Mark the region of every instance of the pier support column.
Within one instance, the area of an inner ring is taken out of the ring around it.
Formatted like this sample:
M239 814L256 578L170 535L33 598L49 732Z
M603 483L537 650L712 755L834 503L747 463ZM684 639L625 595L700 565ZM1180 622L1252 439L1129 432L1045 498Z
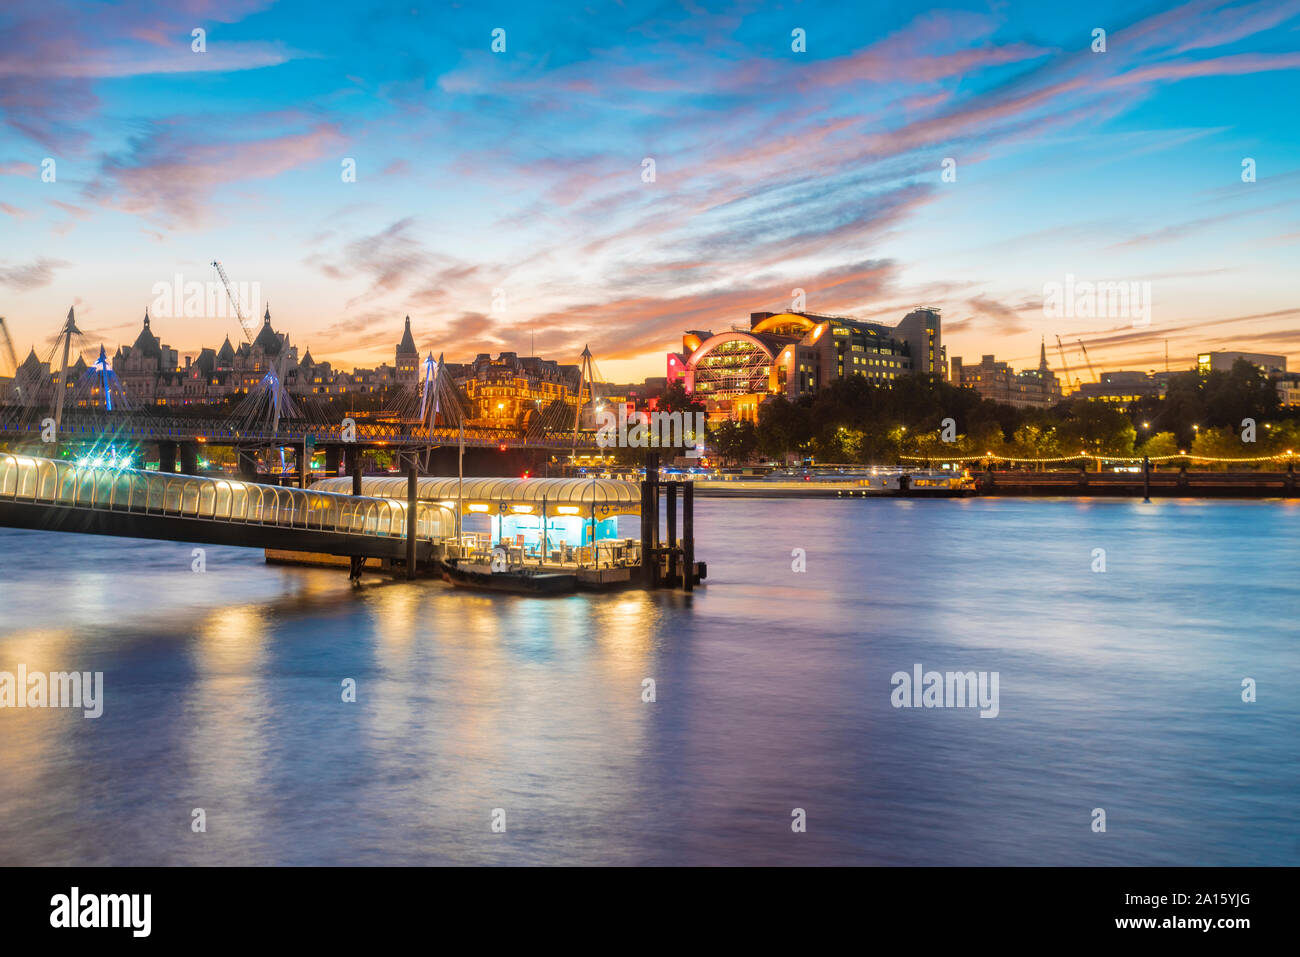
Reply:
M351 555L350 560L350 567L349 580L355 582L361 579L365 561L363 556ZM361 476L359 459L353 462L352 481L352 495L357 496L361 495Z
M666 523L668 556L667 581L670 587L677 585L678 560L677 547L677 489L682 483L671 481L666 484L667 498L667 512Z
M341 450L339 446L335 445L325 446L325 471L329 477L334 477L338 475L341 463Z
M199 475L198 456L199 448L196 442L180 442L179 446L180 460L180 472L189 475Z
M246 481L255 482L257 478L256 450L243 448L237 450L239 475Z
M694 485L693 481L687 481L682 484L683 503L682 550L684 567L683 572L683 590L688 593L693 591L695 574L694 565L694 534L693 511Z
M352 473L356 467L361 467L365 450L364 447L354 443L349 443L344 447L343 452L345 459L345 466L348 472Z
M414 580L416 576L416 545L417 523L417 487L418 471L414 464L408 466L407 477L407 533L406 548L407 580Z
M1151 464L1149 456L1144 456L1143 463L1143 487L1144 503L1150 503L1149 485L1150 479Z
M641 544L643 583L648 590L658 586L658 560L656 547L658 538L658 501L657 497L658 459L657 453L647 452L645 458L645 477L642 484L641 519Z
M177 449L177 443L173 441L161 441L158 443L159 455L159 472L174 473L176 469Z

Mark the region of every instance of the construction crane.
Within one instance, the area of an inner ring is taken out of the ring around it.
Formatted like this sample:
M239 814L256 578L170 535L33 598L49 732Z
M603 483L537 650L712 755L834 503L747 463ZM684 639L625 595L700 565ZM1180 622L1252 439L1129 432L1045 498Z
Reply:
M1094 383L1100 381L1092 366L1085 346L1081 339L1076 340L1080 346L1084 358Z
M0 315L0 344L4 346L5 354L13 368L16 376L18 369L18 361L11 337L4 317Z
M1070 373L1059 334L1055 338L1058 346L1058 351L1062 364L1065 380L1065 386L1077 389L1077 385L1072 385L1070 377Z
M245 319L240 303L233 290L231 282L219 261L214 261L210 264L215 268L225 287L228 297L236 312L240 327L244 334L246 341L251 345L253 340L248 323Z

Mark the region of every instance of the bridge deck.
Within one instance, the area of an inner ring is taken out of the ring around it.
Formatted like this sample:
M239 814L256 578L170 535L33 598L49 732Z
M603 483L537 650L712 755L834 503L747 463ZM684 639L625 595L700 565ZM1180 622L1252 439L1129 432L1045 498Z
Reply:
M65 413L59 431L60 440L202 441L214 444L243 445L297 444L309 436L320 446L338 444L380 444L403 447L456 446L462 438L458 428L432 428L404 423L382 424L359 422L346 435L342 423L324 424L291 419L282 420L275 431L265 427L241 428L229 419L143 414L72 413ZM466 427L463 436L466 447L538 448L560 451L574 446L572 431L529 434L520 431ZM0 438L40 440L44 415L37 414L24 418L0 415ZM589 451L597 446L593 432L580 432L575 445Z
M397 557L405 555L407 512L405 503L394 499L277 487L232 480L90 466L26 456L0 454L0 525L204 543L281 548L378 557ZM417 504L417 553L422 559L431 554L434 543L454 534L454 518L448 509L429 503Z

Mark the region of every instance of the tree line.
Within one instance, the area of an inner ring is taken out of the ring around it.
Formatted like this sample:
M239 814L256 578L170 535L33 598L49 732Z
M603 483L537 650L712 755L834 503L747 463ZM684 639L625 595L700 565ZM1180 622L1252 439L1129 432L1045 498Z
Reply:
M1266 456L1300 448L1300 410L1280 408L1274 384L1257 366L1239 359L1229 372L1180 372L1169 377L1166 394L1134 401L1125 411L1107 400L1068 397L1048 408L1020 408L986 399L972 389L954 386L933 375L904 376L885 387L860 377L835 380L815 393L791 400L778 396L761 403L757 422L730 422L710 427L707 443L711 453L729 464L800 457L827 463L898 464L904 456L920 456L940 461L989 453L1010 458L1051 458L1086 453L1118 457L1159 456L1185 454L1219 458Z

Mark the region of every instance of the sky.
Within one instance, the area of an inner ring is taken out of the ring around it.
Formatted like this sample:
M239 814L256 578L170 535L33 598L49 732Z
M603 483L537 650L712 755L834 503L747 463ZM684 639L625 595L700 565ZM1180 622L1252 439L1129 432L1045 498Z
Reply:
M808 311L894 323L918 304L941 308L948 355L1036 366L1042 340L1059 370L1058 335L1074 375L1082 371L1081 339L1096 370L1190 366L1197 352L1222 349L1280 353L1300 368L1300 1L1054 4L1009 2L902 3L311 3L294 0L169 0L123 3L8 0L0 12L0 303L21 360L32 346L43 359L70 306L89 344L131 343L152 303L154 332L184 355L242 333L224 308L157 315L176 283L218 283L214 259L293 343L340 368L390 362L407 314L419 349L457 362L504 350L573 362L588 343L606 381L660 376L686 330L747 327L751 311L786 311L800 289ZM1151 294L1149 316L1058 315L1044 304L1065 281L1134 283Z

